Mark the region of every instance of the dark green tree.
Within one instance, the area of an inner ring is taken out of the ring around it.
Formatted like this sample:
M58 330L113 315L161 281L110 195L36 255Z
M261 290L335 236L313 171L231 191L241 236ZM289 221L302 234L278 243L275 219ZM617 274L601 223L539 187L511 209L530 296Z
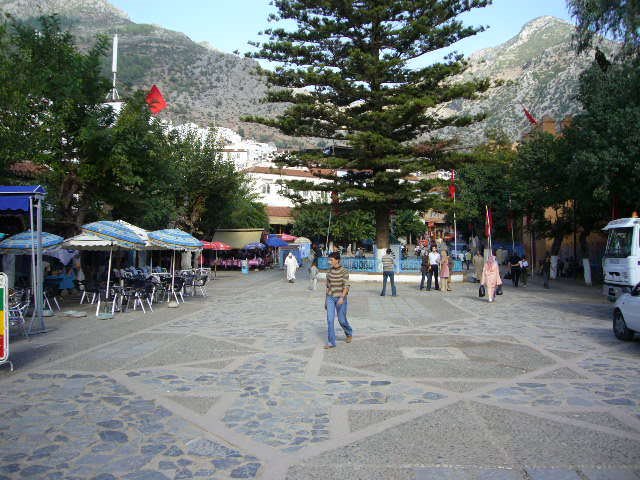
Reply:
M617 210L618 215L629 216L632 211L640 209L640 197L636 191L640 180L640 85L640 69L637 60L627 60L621 63L613 63L605 72L595 64L582 75L579 98L583 106L583 111L574 117L571 127L566 133L566 138L572 153L569 160L568 173L577 203L580 222L587 232L609 219L612 210Z
M461 14L489 4L490 0L370 0L347 2L343 0L274 0L278 13L270 19L287 22L287 27L266 30L269 39L251 56L281 63L273 72L263 71L272 85L281 88L271 91L265 101L287 103L287 110L276 119L251 117L247 120L275 127L287 135L320 138L329 142L328 154L302 153L281 159L283 163L346 172L342 173L318 172L319 176L333 181L321 187L308 183L298 188L336 192L344 210L374 211L377 247L387 247L389 243L390 211L403 209L426 210L434 198L428 194L429 182L407 182L406 177L413 172L427 172L432 168L429 158L419 155L410 142L418 137L448 125L465 125L475 119L466 117L444 117L436 113L437 107L458 98L473 98L478 91L490 87L487 81L452 83L450 78L465 69L460 56L452 56L424 68L411 68L412 61L477 33L484 28L465 27L458 19Z

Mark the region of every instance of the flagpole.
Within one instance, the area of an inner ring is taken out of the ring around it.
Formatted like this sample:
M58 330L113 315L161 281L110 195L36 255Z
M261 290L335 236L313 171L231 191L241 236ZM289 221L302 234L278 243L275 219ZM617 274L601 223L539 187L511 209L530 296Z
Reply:
M453 200L454 210L453 214L454 220L454 250L456 253L456 255L458 255L457 246L457 232L456 209L456 197L455 178L455 170L452 170L452 174L451 179L453 187Z
M486 222L487 226L488 238L490 253L492 253L492 238L491 240L492 232L492 228L489 213L488 205L485 205L486 215Z

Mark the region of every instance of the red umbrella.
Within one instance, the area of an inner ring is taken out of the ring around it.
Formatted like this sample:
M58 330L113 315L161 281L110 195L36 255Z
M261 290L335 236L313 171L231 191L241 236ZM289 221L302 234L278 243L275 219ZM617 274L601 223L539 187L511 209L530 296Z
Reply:
M203 241L203 249L207 250L224 251L232 250L231 246L223 242L215 241L217 242L209 242Z
M295 241L297 237L292 235L286 234L282 234L281 237L282 240L287 242L291 242Z
M210 242L202 241L204 250L209 250L216 251L216 262L214 265L214 276L217 276L217 251L228 251L233 249L231 246L223 242L218 241L214 242ZM201 256L201 266L202 264L202 254Z

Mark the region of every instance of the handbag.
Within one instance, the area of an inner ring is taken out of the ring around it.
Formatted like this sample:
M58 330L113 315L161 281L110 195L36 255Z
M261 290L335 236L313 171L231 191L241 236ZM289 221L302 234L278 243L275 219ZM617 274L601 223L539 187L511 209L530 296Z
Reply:
M478 293L479 297L484 297L486 293L486 291L484 285L480 285Z
M498 285L496 289L496 295L501 295L503 294L502 285Z

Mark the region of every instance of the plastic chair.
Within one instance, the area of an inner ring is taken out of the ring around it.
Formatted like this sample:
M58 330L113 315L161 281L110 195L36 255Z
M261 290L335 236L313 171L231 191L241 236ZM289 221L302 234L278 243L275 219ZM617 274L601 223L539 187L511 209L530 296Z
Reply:
M203 275L199 277L193 282L194 290L194 294L196 288L199 289L202 296L205 297L207 296L207 292L205 287L207 283L208 279L208 275Z

